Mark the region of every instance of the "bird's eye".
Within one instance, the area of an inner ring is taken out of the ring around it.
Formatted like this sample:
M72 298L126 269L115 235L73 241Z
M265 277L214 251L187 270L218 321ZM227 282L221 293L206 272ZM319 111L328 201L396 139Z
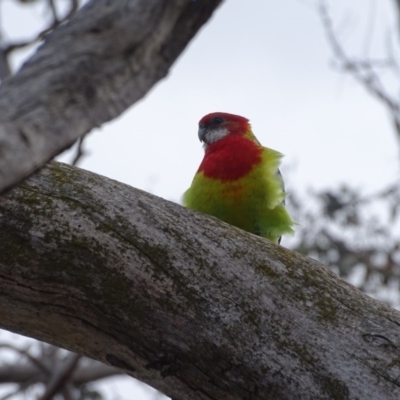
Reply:
M224 118L219 117L215 117L211 122L216 125L220 124L225 121L222 119Z

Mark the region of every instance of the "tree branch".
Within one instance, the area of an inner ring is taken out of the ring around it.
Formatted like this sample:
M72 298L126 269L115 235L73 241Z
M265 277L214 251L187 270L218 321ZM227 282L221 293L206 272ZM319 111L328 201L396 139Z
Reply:
M23 384L30 382L41 382L45 383L48 382L48 375L33 365L21 362L10 365L6 365L0 366L0 384L10 383ZM117 375L122 375L122 372L93 360L85 359L85 366L78 365L76 369L74 370L70 379L75 386L80 386L98 380Z
M66 382L70 379L73 373L76 369L78 364L81 357L79 354L70 353L64 361L56 366L46 386L45 392L40 398L40 400L52 400L56 394L62 390L65 386Z
M319 11L325 32L336 59L344 70L347 71L358 81L372 94L382 102L389 110L391 114L396 134L400 140L400 105L396 97L392 96L386 89L374 68L374 63L370 60L363 60L351 59L346 53L337 37L334 29L333 22L328 11L326 0L319 0ZM390 65L395 65L392 61Z
M55 4L53 0L48 0L48 5L52 14L53 18L52 22L44 29L37 33L33 38L16 42L11 43L4 47L1 51L6 59L9 54L14 51L20 49L30 46L38 42L44 38L48 34L55 29L61 24L69 20L76 12L79 6L78 0L71 0L70 8L68 12L60 19L58 18ZM11 72L9 70L9 75ZM0 74L0 78L2 77Z
M44 372L46 374L50 374L50 370L47 367L39 358L35 357L29 353L28 349L22 350L24 349L20 349L15 346L8 344L0 344L0 348L2 349L7 348L5 349L11 350L18 353L31 362L32 366L32 367L36 372L41 374L41 376ZM4 383L2 380L2 367L0 367L0 383ZM7 373L6 371L6 376L9 376L9 371L10 367L8 366L6 367Z
M45 37L45 42L17 74L4 82L0 89L0 191L16 184L92 129L118 116L147 93L156 82L166 76L170 67L194 35L209 18L221 0L196 1L182 0L123 0L112 2L105 0L96 0L85 6L70 20Z
M4 81L11 73L11 71L8 59L6 53L0 47L0 81Z
M86 153L83 147L86 135L84 135L79 138L77 142L77 146L76 151L71 163L72 165L76 166L78 163Z
M207 216L197 213L128 186L70 166L53 163L0 199L0 327L40 339L112 365L149 384L175 399L376 399L398 399L400 395L399 367L400 351L400 314L349 285L317 262Z
M395 4L396 3L398 10L398 17L400 17L400 0L394 0ZM399 26L399 32L400 30L400 21L398 22Z

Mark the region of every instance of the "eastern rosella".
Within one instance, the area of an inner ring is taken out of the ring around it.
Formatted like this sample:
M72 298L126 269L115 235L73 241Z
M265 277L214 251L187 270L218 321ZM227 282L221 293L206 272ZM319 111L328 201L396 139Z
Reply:
M294 224L284 205L285 194L282 179L278 168L282 157L279 152L262 146L254 135L248 119L240 116L221 112L217 112L206 115L200 120L198 134L200 141L204 143L205 155L189 189L184 193L183 202L186 207L214 216L241 229L266 238L274 242L280 243L281 235L292 233Z

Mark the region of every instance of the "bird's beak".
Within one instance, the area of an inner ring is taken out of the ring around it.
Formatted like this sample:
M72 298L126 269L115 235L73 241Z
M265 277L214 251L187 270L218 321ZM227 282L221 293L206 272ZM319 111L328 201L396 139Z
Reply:
M203 125L199 125L198 134L199 140L202 142L206 141L205 140L206 131L206 127Z

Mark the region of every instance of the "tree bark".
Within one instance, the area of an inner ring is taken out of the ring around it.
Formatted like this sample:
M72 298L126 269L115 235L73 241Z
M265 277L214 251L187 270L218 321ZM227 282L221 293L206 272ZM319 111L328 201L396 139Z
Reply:
M190 211L178 205L120 183L67 165L52 163L21 185L0 198L0 324L2 328L37 338L112 365L149 384L175 399L265 399L398 399L400 395L400 317L398 312L360 292L317 262L228 225L214 218Z
M116 1L96 0L83 7L69 23L62 25L46 37L44 43L33 56L14 77L5 80L0 89L0 192L18 183L91 130L116 117L145 95L157 81L166 76L170 67L202 25L207 21L221 0L120 0Z

